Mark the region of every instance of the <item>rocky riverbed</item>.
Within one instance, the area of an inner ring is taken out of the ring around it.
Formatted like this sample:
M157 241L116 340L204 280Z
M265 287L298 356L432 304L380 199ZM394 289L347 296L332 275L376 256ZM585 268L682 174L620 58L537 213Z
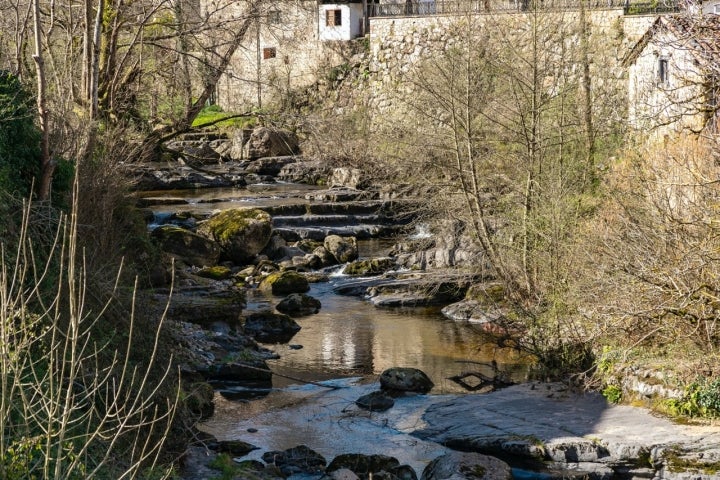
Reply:
M291 352L269 344L288 343L323 307L319 300L307 294L314 282L325 282L339 265L356 278L337 287L334 294L362 297L378 308L443 307L445 317L494 335L523 334L507 323L502 310L491 307L502 292L490 276L456 268L479 255L458 239L412 233L417 201L400 188L369 188L360 171L330 168L297 155L296 145L287 139L275 142L265 131L230 139L208 138L173 144L174 158L162 164L134 167L137 188L159 190L141 195L139 206L146 209L154 238L167 258L166 270L154 274L155 289L145 299L147 307L163 309L174 276L173 296L167 310L194 413L205 420L200 429L209 435L187 452L182 475L188 479L217 478L219 465L208 467L221 451L238 461L225 466L235 478L286 478L384 479L539 478L603 478L710 479L720 468L720 430L713 427L680 426L638 408L608 405L600 395L574 392L562 385L531 383L509 386L493 361L491 371L455 375L468 391L491 391L483 395L376 394L374 356L363 379L336 379L325 385L273 386L272 361ZM359 258L358 241L403 233L406 239L378 258ZM219 393L211 387L246 382L259 385L260 397L250 401ZM257 293L267 296L263 309L248 308ZM173 188L205 188L174 193ZM339 339L342 349L356 348ZM451 353L445 345L437 356ZM307 182L301 186L280 182ZM334 346L322 354L334 354Z
M513 386L482 395L408 395L395 399L395 406L384 412L366 412L355 405L356 399L378 388L377 384L348 379L329 383L334 389L312 386L294 387L257 401L229 405L223 418L215 417L200 427L210 433L224 432L227 438L241 439L259 448L241 459L260 460L267 451L282 451L300 445L307 445L329 461L341 454L360 452L366 455L387 455L396 458L399 465L409 465L420 477L430 461L453 451L478 452L503 459L512 466L515 478L593 478L717 479L715 472L720 464L720 431L717 427L680 425L652 415L644 408L608 404L600 394L575 392L562 384L527 383ZM195 466L187 478L211 478L209 471L206 477ZM303 478L323 478L322 472L310 476L306 471ZM454 478L503 478L489 477L455 476Z

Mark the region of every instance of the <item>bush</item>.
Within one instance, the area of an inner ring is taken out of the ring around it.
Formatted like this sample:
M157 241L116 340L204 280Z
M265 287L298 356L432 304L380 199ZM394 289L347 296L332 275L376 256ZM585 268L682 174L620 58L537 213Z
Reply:
M33 179L38 177L40 168L40 132L34 123L34 115L32 97L13 74L6 71L0 71L0 190L22 197L29 196Z
M679 416L696 417L708 417L715 418L720 417L720 378L710 379L704 377L700 377L685 388L682 398L665 400L664 405L670 414Z
M161 363L160 340L163 318L145 319L144 334L139 334L132 307L128 314L130 324L118 334L112 334L109 325L110 300L96 310L92 310L90 297L98 292L88 291L88 278L77 242L76 207L73 216L59 216L56 242L49 250L45 264L39 264L30 252L35 252L34 240L26 235L30 215L27 208L22 232L15 242L15 258L0 258L0 419L3 431L0 441L0 478L52 479L81 479L102 476L109 478L138 478L155 466L173 420L177 402L176 388L168 381L172 376L170 365ZM105 293L113 302L119 293L116 289ZM165 474L158 467L153 474Z

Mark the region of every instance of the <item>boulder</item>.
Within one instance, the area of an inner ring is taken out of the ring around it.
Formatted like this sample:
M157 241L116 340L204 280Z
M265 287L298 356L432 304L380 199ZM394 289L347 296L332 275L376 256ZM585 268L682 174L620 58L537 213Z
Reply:
M286 295L294 293L305 293L310 289L308 281L303 275L291 270L277 272L273 272L262 279L259 285L259 289L263 291L272 293L274 295Z
M347 263L357 259L358 257L358 252L357 241L355 237L341 237L337 235L328 235L324 241L324 247L335 259L339 263Z
M233 132L230 143L230 147L225 154L231 161L239 161L244 160L245 149L253 130L251 129L238 129Z
M394 259L387 257L377 258L363 260L358 260L351 263L346 266L343 273L350 275L378 275L386 272L396 267Z
M268 127L257 127L253 131L244 147L244 158L249 159L257 159L263 157L273 157L293 155L299 153L299 142L297 136L293 133L287 130Z
M260 158L254 161L247 167L246 171L253 174L274 176L278 175L284 166L296 162L296 157L292 156L278 156L276 157L268 157Z
M276 307L277 310L289 315L308 315L317 313L321 307L321 302L315 298L302 293L293 293L281 300Z
M350 168L334 168L328 181L329 187L339 187L355 189L363 189L367 187L369 183L368 178L361 170Z
M239 208L225 210L213 216L199 225L198 233L216 242L220 245L222 256L238 264L243 264L252 260L268 243L272 234L271 216L259 209L247 209Z
M219 265L214 265L216 266L205 267L197 271L196 274L201 277L216 280L224 280L230 278L232 275L232 271L227 267Z
M283 167L277 177L278 180L295 183L300 183L313 185L317 185L326 181L331 172L330 168L325 162L317 161L303 161L301 162L288 164Z
M284 475L288 476L296 474L315 474L323 471L327 463L325 457L304 445L299 445L283 451L270 451L263 454L262 459L268 464L276 465Z
M252 336L255 340L265 343L287 343L301 328L293 319L286 315L274 313L270 311L261 311L247 316L243 323L243 327L245 334Z
M214 322L224 322L232 327L238 323L240 314L246 305L245 291L237 289L226 289L204 288L178 288L171 298L167 315L169 319L178 322L189 322L207 327ZM167 299L160 295L159 301L164 303Z
M334 471L329 476L329 480L360 480L358 476L350 470L345 468Z
M217 164L220 160L220 154L216 151L206 142L202 142L194 144L181 146L180 154L188 163L211 164Z
M374 411L385 411L394 406L394 400L386 392L380 391L376 391L369 394L364 395L357 399L355 403L359 407L365 410Z
M427 393L434 387L433 383L425 373L418 369L414 368L407 368L395 367L383 371L380 377L381 390L385 390L401 392L408 392Z
M211 266L216 264L220 257L221 250L218 243L188 230L172 225L163 225L154 229L151 236L157 241L160 249L173 257L190 265L201 266Z
M343 469L348 469L357 475L362 479L368 479L371 473L374 475L380 472L387 472L401 465L396 458L384 455L342 454L334 458L325 471L329 473Z
M321 263L322 267L326 267L338 264L335 258L324 246L320 246L315 248L312 252L312 254L318 257Z
M421 480L509 480L513 478L510 467L504 462L496 458L473 452L450 452L431 461L422 473Z

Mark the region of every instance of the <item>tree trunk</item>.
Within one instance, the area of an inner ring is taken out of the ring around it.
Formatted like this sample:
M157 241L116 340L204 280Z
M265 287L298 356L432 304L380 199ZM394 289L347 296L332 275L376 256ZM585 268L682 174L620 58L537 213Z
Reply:
M41 135L41 174L37 188L38 200L47 201L50 197L53 174L55 169L56 163L51 157L49 147L49 112L47 108L46 89L46 81L44 65L44 60L42 54L42 28L40 18L40 9L39 0L33 0L33 14L35 50L33 58L35 64L37 80L37 105Z

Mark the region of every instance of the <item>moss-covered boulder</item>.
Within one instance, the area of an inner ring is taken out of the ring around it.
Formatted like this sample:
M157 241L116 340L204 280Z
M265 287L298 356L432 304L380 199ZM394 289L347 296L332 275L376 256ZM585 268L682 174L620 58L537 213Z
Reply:
M205 267L196 272L198 276L215 280L224 280L229 278L232 276L232 272L229 268L224 266L217 265L215 266Z
M274 295L288 295L294 293L304 293L308 291L310 287L306 278L302 275L289 269L288 271L274 272L263 278L259 285L260 290L271 293Z
M272 234L272 220L269 214L261 210L240 208L225 210L213 216L198 226L198 233L218 243L221 249L222 257L227 259L237 264L245 264L251 261L268 243Z
M151 236L157 243L162 251L177 259L190 265L201 266L211 266L216 264L220 257L221 250L219 244L213 240L177 226L171 225L163 225L154 229Z
M394 259L387 257L379 258L355 261L345 266L344 273L348 275L378 275L386 272L396 267Z

